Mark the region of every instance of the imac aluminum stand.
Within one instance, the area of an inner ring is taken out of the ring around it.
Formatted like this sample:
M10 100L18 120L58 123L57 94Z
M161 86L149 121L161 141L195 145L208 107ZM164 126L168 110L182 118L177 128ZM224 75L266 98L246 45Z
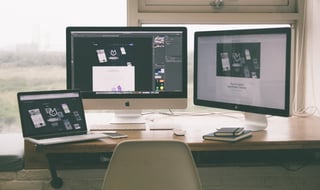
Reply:
M262 114L250 113L246 112L244 113L245 119L245 129L247 130L258 131L265 130L267 128L268 122L266 116Z
M142 116L141 111L142 110L118 110L116 111L114 116L110 122L110 124L145 124L146 122Z

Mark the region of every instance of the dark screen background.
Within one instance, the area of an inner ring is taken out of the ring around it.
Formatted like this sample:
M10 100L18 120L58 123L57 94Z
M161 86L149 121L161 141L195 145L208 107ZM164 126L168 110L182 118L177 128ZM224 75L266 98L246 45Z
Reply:
M135 66L135 83L136 91L149 91L153 90L152 87L153 77L152 62L153 64L152 55L152 37L138 37L134 38L74 38L74 76L75 88L84 91L92 91L92 66L126 66L126 62L130 61L132 65ZM111 48L121 47L119 46L126 46L126 55L119 58L119 60L110 62L103 64L99 63L96 51L98 49L103 49L107 51Z
M65 99L61 98L56 100L50 99L52 100L30 100L21 102L21 112L23 120L23 127L24 135L31 136L35 135L54 134L64 133L67 131L75 131L86 130L85 115L84 117L82 105L79 101L82 101L78 98L71 98ZM45 126L41 127L35 126L31 118L31 113L30 115L29 110L35 110L35 109L40 111L41 116L45 122ZM46 112L46 108L51 108L55 110L60 113L55 117L51 116ZM71 113L66 113L63 109L62 104L67 105ZM73 128L67 128L65 123L69 123Z

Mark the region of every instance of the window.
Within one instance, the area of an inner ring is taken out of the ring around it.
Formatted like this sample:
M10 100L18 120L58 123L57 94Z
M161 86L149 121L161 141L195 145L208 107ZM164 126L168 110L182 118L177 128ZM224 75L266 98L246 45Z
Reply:
M126 0L119 0L115 1L107 0L77 1L79 0L58 1L38 0L19 1L21 0L4 0L1 5L0 18L1 27L0 38L0 90L1 94L0 99L0 133L7 132L15 132L20 131L20 125L16 94L20 91L43 90L63 89L66 88L65 54L65 30L66 26L122 26L126 25Z
M203 30L201 27L205 25L212 25L212 31L218 25L234 27L236 25L284 25L291 25L293 29L292 47L292 65L291 72L293 73L291 86L293 97L291 97L291 111L296 114L304 107L305 95L304 85L305 77L304 73L305 65L302 64L303 53L301 50L303 46L305 14L306 0L294 0L286 1L286 6L281 5L283 1L277 0L271 1L265 4L265 1L245 0L247 1L218 1L226 4L218 6L210 1L203 1L191 0L187 2L177 1L156 1L134 0L128 0L128 25L143 25L166 24L197 25L196 30ZM192 63L194 55L190 54L189 58L189 84L193 83ZM189 85L189 94L190 104L192 107L192 85Z
M242 29L268 28L277 27L288 27L291 25L287 24L200 24L202 25L196 24L178 24L180 25L174 24L142 24L142 26L183 26L187 27L188 33L188 110L193 111L215 111L216 109L209 108L205 107L195 106L193 104L193 65L194 59L193 61L194 54L193 56L194 42L194 32L199 31L221 30Z

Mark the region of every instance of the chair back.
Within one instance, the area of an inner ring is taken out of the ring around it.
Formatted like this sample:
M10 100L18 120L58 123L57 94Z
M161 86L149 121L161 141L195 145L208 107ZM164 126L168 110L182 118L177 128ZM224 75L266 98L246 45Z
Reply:
M116 146L111 159L109 163L102 187L103 190L201 190L201 185L197 169L194 162L190 149L184 142L171 140L170 141L140 140L135 141L123 141Z

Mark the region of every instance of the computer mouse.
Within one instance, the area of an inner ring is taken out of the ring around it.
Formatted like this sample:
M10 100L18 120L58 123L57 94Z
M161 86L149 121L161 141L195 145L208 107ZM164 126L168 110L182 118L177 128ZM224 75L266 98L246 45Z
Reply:
M174 128L173 131L174 135L179 136L184 136L186 132L186 130L177 128Z

